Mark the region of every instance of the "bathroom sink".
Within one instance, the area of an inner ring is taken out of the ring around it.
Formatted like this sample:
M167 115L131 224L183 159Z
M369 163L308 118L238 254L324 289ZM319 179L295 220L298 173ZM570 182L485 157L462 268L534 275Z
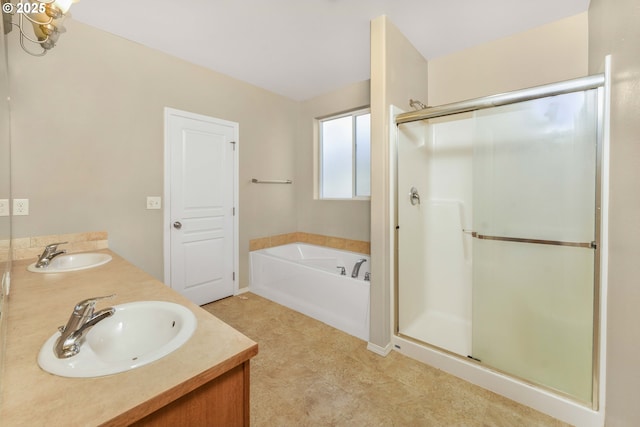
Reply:
M42 369L56 375L67 377L96 377L128 371L153 362L173 352L186 343L196 329L197 321L191 310L179 304L160 301L140 301L113 306L116 310L113 315L99 322L89 331L81 344L79 353L72 357L59 359L54 352L55 342L60 335L58 331L46 341L38 354L38 363Z
M30 264L27 268L28 271L39 273L55 273L75 271L92 268L108 263L112 258L110 255L102 253L88 253L79 253L64 255L60 255L52 259L47 267L38 268L34 267L36 263Z

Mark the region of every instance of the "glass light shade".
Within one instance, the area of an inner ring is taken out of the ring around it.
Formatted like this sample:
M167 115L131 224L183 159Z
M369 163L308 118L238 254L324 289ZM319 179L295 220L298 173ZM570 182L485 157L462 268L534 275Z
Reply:
M37 40L41 40L40 41L44 40L48 37L44 30L43 26L35 22L31 22L33 29L35 37L36 35Z
M42 48L46 50L53 48L59 37L59 31L57 27L53 24L49 24L39 25L35 23L32 23L34 34L39 41Z
M44 25L39 25L38 27L42 33L46 36L50 36L58 31L55 25L51 24L42 24Z
M66 14L74 1L72 0L55 0L53 3L54 6L61 10L63 14Z

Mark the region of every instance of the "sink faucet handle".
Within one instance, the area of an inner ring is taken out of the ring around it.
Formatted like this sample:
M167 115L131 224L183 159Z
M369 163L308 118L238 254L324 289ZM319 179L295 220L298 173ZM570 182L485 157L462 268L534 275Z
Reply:
M94 313L94 308L97 301L114 297L114 295L95 297L81 301L75 305L73 312L66 325L58 328L60 335L56 340L54 349L55 353L58 358L67 358L76 355L80 350L80 346L85 333L96 324L107 317L111 316L115 313L115 309L111 307Z
M90 315L94 308L97 301L105 299L109 299L115 297L117 295L115 294L90 298L77 303L74 309L74 314L80 316Z
M57 246L65 244L68 244L68 242L56 242L58 243L53 243L46 245L45 249L48 250L53 251L57 249Z
M35 265L36 268L43 268L48 266L50 262L53 258L66 252L66 250L57 251L58 244L59 245L65 244L69 242L59 242L55 243L52 243L46 246L41 254L37 258L39 259Z

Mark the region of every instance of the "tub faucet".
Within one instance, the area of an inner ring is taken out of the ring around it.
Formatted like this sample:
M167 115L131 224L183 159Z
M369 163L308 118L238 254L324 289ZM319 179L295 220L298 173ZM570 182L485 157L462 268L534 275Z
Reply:
M361 266L365 261L366 263L366 259L359 259L355 264L352 271L351 277L353 278L357 278L359 273L359 270Z
M38 260L35 265L36 268L42 268L47 267L52 259L57 256L66 253L66 250L62 250L58 251L57 249L58 245L65 244L69 242L58 242L60 243L55 243L47 245L44 250L42 254L39 256Z
M54 348L57 357L63 359L79 354L81 341L88 330L99 322L111 316L115 313L115 309L112 307L107 308L94 313L95 304L98 300L111 298L116 295L108 295L110 296L97 297L84 300L76 304L72 313L66 325L58 328L62 335L56 341Z
M337 266L336 268L339 270L341 276L342 275L346 275L346 270L344 266Z

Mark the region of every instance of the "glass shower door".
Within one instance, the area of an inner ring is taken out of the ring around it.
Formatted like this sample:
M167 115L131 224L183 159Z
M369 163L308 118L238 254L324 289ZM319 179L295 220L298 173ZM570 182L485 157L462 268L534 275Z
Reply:
M592 400L596 218L597 138L597 90L589 90L477 111L473 159L473 232L473 254L472 357L489 366L536 384L542 384L585 402Z
M471 353L471 266L471 238L461 231L471 227L472 163L473 152L472 143L474 120L471 113L457 116L405 124L399 127L398 162L398 247L397 331L400 335L464 357Z

